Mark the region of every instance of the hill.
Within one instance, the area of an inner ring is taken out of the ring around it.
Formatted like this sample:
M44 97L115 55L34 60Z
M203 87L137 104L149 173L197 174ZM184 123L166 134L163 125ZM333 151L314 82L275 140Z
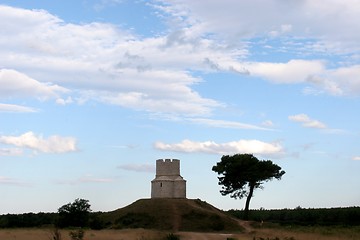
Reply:
M104 213L99 216L104 223L105 221L109 227L118 229L125 228L140 228L166 230L179 231L242 231L243 229L237 220L226 214L222 211L207 203L198 199L166 199L160 198L158 199L141 199L123 208L118 209L114 211Z

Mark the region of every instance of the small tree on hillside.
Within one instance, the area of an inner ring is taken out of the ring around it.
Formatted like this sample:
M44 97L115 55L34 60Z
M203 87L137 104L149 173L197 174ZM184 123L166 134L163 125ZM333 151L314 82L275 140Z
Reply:
M222 176L218 177L219 181L219 185L223 185L220 191L221 195L226 195L230 194L230 197L236 199L246 197L246 201L244 213L244 219L248 219L250 201L256 188L262 188L262 184L275 178L276 179L280 180L285 173L285 171L281 171L281 167L280 167L269 160L263 160L261 161L251 154L236 154L232 156L226 155L222 157L220 162L213 166L212 170Z
M89 220L89 216L91 211L90 207L89 200L81 199L77 198L73 203L69 203L64 205L58 209L59 219L59 226L62 227L83 227L88 226Z

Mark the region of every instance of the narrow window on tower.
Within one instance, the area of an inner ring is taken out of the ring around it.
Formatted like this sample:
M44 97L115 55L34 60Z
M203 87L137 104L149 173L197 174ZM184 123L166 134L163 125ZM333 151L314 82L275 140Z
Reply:
M160 184L160 187L162 187L162 181Z

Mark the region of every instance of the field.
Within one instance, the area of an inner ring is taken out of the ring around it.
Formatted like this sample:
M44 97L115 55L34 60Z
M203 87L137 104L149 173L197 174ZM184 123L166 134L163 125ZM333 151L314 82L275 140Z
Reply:
M228 239L245 240L262 240L260 239L268 240L356 240L360 239L360 229L356 227L352 228L338 227L333 228L317 227L303 227L292 229L285 228L268 228L254 229L244 233L209 233L179 232L175 234L181 237L179 238L182 240L200 240L204 239L213 240L224 240ZM102 230L98 231L92 230L86 230L84 240L160 240L165 238L169 232L140 229L130 229L126 230ZM52 240L52 229L34 229L0 229L0 240ZM61 230L62 240L72 240L69 236L69 230Z

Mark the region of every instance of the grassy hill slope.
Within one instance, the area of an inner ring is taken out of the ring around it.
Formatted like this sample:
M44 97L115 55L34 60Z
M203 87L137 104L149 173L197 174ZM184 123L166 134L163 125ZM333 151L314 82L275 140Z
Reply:
M238 221L218 209L207 203L198 199L141 199L123 208L110 212L104 213L100 216L102 220L110 224L112 228L141 228L180 231L242 231L242 227L239 225Z

